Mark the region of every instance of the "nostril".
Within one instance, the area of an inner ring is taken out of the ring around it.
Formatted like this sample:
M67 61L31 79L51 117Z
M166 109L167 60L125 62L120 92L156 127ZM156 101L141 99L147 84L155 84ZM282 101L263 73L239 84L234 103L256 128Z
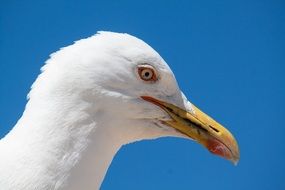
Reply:
M209 127L215 131L215 132L219 133L220 131L219 130L215 128L210 125Z

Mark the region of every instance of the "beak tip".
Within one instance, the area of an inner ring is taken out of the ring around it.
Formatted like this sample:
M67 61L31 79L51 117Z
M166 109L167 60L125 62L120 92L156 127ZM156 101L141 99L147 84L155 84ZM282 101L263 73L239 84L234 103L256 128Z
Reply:
M232 140L233 138L231 149L232 154L231 158L232 156L231 160L234 165L237 166L238 163L240 159L240 153L238 144L234 137L232 135Z
M232 162L234 166L237 166L239 162L240 158L240 155L238 147L237 149L233 149L230 151L231 153L229 157L226 157L228 160Z
M237 156L233 157L235 158L233 159L232 160L233 163L236 167L237 165L238 164L240 159L240 154L238 149L238 151Z
M235 166L238 164L240 156L239 149L237 144L235 140L234 143L233 143L226 145L220 141L216 139L212 138L211 138L207 141L207 145L206 146L209 151L214 154L224 158L232 162Z
M236 157L230 160L233 164L235 166L237 166L239 161L239 157Z

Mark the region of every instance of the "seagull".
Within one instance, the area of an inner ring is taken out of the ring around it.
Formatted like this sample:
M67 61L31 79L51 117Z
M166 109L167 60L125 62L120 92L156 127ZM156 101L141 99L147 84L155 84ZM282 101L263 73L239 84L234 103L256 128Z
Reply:
M77 41L72 45L63 48L52 54L41 69L41 73L33 84L28 95L28 101L22 116L13 128L0 142L0 189L11 190L77 190L82 189L89 190L99 189L108 168L116 152L124 145L145 139L155 139L160 137L171 136L191 139L197 142L214 154L236 163L239 159L239 150L237 142L231 133L225 128L188 101L184 94L180 90L174 75L170 68L160 55L145 42L129 34L109 32L100 32L88 38Z

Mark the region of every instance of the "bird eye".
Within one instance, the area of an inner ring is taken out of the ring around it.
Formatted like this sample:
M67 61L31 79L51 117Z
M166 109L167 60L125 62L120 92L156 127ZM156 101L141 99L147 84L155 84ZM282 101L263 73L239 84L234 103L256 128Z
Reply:
M141 79L145 81L150 81L155 82L157 79L156 73L154 68L152 66L148 65L139 65L138 68L138 73Z

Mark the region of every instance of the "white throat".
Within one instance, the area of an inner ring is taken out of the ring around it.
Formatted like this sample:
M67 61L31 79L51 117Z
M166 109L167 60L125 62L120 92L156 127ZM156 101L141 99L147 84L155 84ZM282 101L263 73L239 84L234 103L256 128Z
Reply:
M116 138L112 124L107 122L102 126L103 121L100 118L100 112L95 106L83 101L69 100L65 98L66 104L57 104L58 101L38 100L36 98L30 100L22 117L11 132L5 138L0 141L0 150L1 154L0 165L0 187L6 190L19 189L25 190L36 189L61 189L76 190L81 189L90 190L99 189L100 185L115 154L124 142ZM66 102L74 102L70 105Z
M89 190L99 189L108 167L116 153L122 145L143 139L151 139L163 136L183 136L174 129L161 127L155 122L157 118L169 118L161 109L142 100L141 95L151 94L157 97L167 97L169 102L173 102L177 105L183 107L184 103L181 94L171 70L159 55L149 46L142 41L126 34L103 33L77 42L73 45L64 48L58 52L53 54L42 69L42 73L35 82L29 95L30 99L21 118L13 129L5 138L0 141L0 189L11 190L19 189L24 190L38 189L42 190L57 189L76 190L80 189ZM152 63L160 73L159 82L153 83L143 82L137 72L137 64Z

